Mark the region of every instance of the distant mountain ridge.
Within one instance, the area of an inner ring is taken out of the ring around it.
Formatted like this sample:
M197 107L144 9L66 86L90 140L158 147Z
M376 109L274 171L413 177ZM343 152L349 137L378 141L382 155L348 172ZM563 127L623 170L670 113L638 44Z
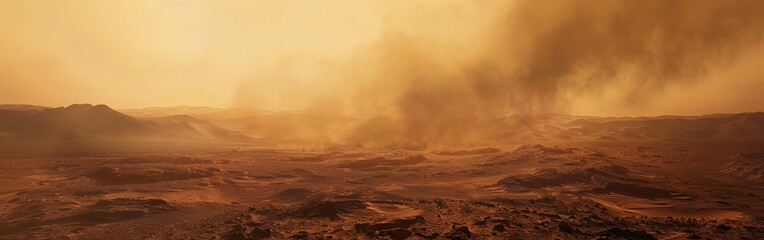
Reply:
M74 104L67 107L51 108L30 114L16 119L15 123L9 124L4 127L4 131L19 138L26 139L85 139L91 137L112 137L135 136L146 135L151 134L158 130L131 117L114 110L105 105L78 104Z
M250 140L247 137L211 127L189 127L189 122L193 122L197 125L204 125L189 118L179 122L151 121L132 117L117 111L103 104L96 105L86 104L74 104L66 107L50 108L32 112L25 110L0 110L0 131L4 136L22 140L101 140L130 138L181 139L216 140Z
M728 114L719 114L687 117L681 116L645 118L584 118L571 121L563 125L569 134L572 130L582 131L592 135L599 135L599 138L609 139L633 139L656 140L764 140L764 113L760 112Z
M347 117L340 114L316 111L278 112L263 111L250 108L223 109L204 107L181 107L134 109L118 111L105 105L76 104L66 107L50 108L25 105L0 105L0 139L98 140L103 139L174 139L237 142L282 143L315 143L319 141L343 141L336 132L349 131L363 131L352 128L360 124L375 124L365 119ZM476 121L469 131L474 131L488 142L569 141L609 141L616 140L651 141L655 140L726 141L764 141L764 113L759 112L732 114L717 114L701 116L672 116L624 118L616 117L589 117L558 114L536 115L514 115L496 119Z
M22 111L34 112L41 111L47 109L49 109L49 107L21 104L0 104L0 112L1 110Z

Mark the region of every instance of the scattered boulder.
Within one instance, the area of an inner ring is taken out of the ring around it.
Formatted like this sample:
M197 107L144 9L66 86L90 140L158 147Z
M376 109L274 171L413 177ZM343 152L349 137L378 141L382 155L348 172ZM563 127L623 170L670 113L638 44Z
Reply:
M601 232L596 235L600 237L605 237L618 239L637 240L657 240L655 237L643 230L634 230L624 229L617 227L612 227L608 229Z
M394 229L384 230L379 232L376 236L384 237L388 237L391 239L397 240L401 240L409 238L412 234L413 233L409 230L400 228L396 228Z
M460 239L469 239L473 236L471 232L467 226L452 226L452 230L444 235L445 238L450 239L455 239L453 240Z
M226 234L226 235L222 237L222 239L227 240L245 240L247 239L246 234L246 228L243 226L239 225L235 225L233 229Z
M272 237L272 233L271 229L264 226L260 226L251 228L251 229L245 225L238 224L233 226L233 229L224 235L221 239L228 240L252 240L267 239Z
M414 234L419 237L421 238L428 239L435 239L439 237L440 235L440 233L428 231L428 229L426 228L414 228Z
M304 231L299 231L298 233L293 235L288 238L292 239L308 239L309 235L308 232Z
M359 223L354 226L354 229L358 232L366 233L365 234L370 237L388 237L394 239L405 239L411 236L412 232L408 228L415 224L420 223L424 223L425 219L421 216L418 216L410 218L396 219L390 222L377 223L373 224L369 223Z
M731 226L724 224L719 224L721 225L716 225L714 228L714 230L718 231L722 231L723 232L731 230L732 228Z

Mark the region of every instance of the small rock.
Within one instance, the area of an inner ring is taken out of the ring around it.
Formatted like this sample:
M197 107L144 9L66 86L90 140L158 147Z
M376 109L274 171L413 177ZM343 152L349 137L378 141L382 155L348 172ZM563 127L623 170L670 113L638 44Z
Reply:
M246 227L242 225L238 224L240 225L236 225L233 227L233 231L246 232Z
M291 236L290 235L290 239L308 239L309 235L308 232L304 231L299 231L298 233Z
M414 232L415 235L422 238L429 239L435 239L439 237L440 235L439 233L435 232L429 232L427 228L413 228Z
M467 226L460 226L458 227L454 226L450 232L445 234L444 237L448 239L470 239L472 236L472 234Z
M634 231L632 230L624 229L617 227L613 227L599 233L598 232L598 236L602 236L612 238L620 238L632 240L657 240L655 237L643 230Z
M491 220L491 222L496 223L509 224L510 222L510 220L502 218L495 218Z
M441 208L445 207L445 202L443 200L439 199L435 199L436 206L439 208Z
M263 239L270 238L272 234L271 230L269 228L261 227L256 227L250 232L249 237L253 239Z
M718 225L713 228L717 231L728 231L732 229L732 227L728 225L722 224L720 225Z
M369 228L371 224L369 223L357 223L359 224L355 224L354 229L358 232L366 232Z
M498 224L493 227L493 231L498 232L505 232L506 230L506 228L504 224Z
M406 239L412 235L412 232L408 230L399 228L395 228L397 229L384 230L379 232L378 236L387 237L391 239L397 240L401 240Z
M487 225L487 221L484 219L480 220L478 220L474 222L474 225L479 226L483 226Z
M575 233L575 229L569 224L568 223L563 221L564 222L560 222L558 226L559 231L564 232L570 234L571 234Z
M235 228L227 233L222 239L227 240L246 240L247 238L243 229L234 227Z

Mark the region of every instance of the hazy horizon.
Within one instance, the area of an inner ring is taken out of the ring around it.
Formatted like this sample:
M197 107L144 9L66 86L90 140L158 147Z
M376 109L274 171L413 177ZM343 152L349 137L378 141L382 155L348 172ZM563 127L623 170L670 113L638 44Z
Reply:
M65 108L72 105L88 104L93 105L105 105L117 111L130 110L139 110L159 108L207 108L221 110L250 109L267 112L272 112L276 113L281 112L293 112L310 111L314 109L277 110L267 110L261 109L251 106L243 106L221 107L194 105L183 105L161 106L136 107L134 108L118 108L106 103L94 103L84 102L82 103L75 103L60 105L50 106L22 103L0 103L0 106L7 105L33 106L51 108ZM668 117L672 116L685 117L699 116L722 115L728 115L748 113L762 113L764 111L761 110L757 111L729 112L714 112L702 114L671 114L649 115L590 115L563 113L546 113L524 114L510 114L505 116L541 115L565 115L586 117L609 118L641 118ZM327 111L328 113L332 113L331 111Z
M764 87L764 69L759 67L764 51L764 20L759 11L764 3L750 0L724 1L631 2L627 1L563 3L540 1L485 1L478 3L455 1L395 1L377 2L335 1L325 4L307 1L283 2L218 2L177 0L169 1L86 1L70 3L39 1L5 1L0 7L0 42L4 49L0 54L0 85L4 90L0 102L53 106L81 102L101 102L117 109L186 105L208 106L222 108L245 106L266 110L321 109L373 116L411 116L412 112L425 111L421 117L437 119L457 114L477 117L545 113L600 116L696 115L764 111L764 96L756 93Z

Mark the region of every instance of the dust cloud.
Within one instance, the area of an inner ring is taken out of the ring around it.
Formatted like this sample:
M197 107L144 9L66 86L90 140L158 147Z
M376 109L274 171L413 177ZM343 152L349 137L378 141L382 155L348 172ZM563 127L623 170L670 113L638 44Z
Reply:
M297 56L263 70L253 81L245 81L236 94L235 105L257 105L266 101L278 109L306 109L342 113L358 120L332 128L332 140L368 146L455 144L482 139L481 123L514 114L566 113L576 102L578 96L597 94L612 86L619 86L617 104L626 108L637 106L645 100L660 95L666 86L673 83L701 83L707 73L725 68L747 50L760 45L764 31L764 2L753 0L719 1L524 1L509 3L474 3L465 11L456 10L463 6L449 5L419 13L437 20L404 24L412 16L388 14L385 30L373 41L358 47L349 56L335 57Z

